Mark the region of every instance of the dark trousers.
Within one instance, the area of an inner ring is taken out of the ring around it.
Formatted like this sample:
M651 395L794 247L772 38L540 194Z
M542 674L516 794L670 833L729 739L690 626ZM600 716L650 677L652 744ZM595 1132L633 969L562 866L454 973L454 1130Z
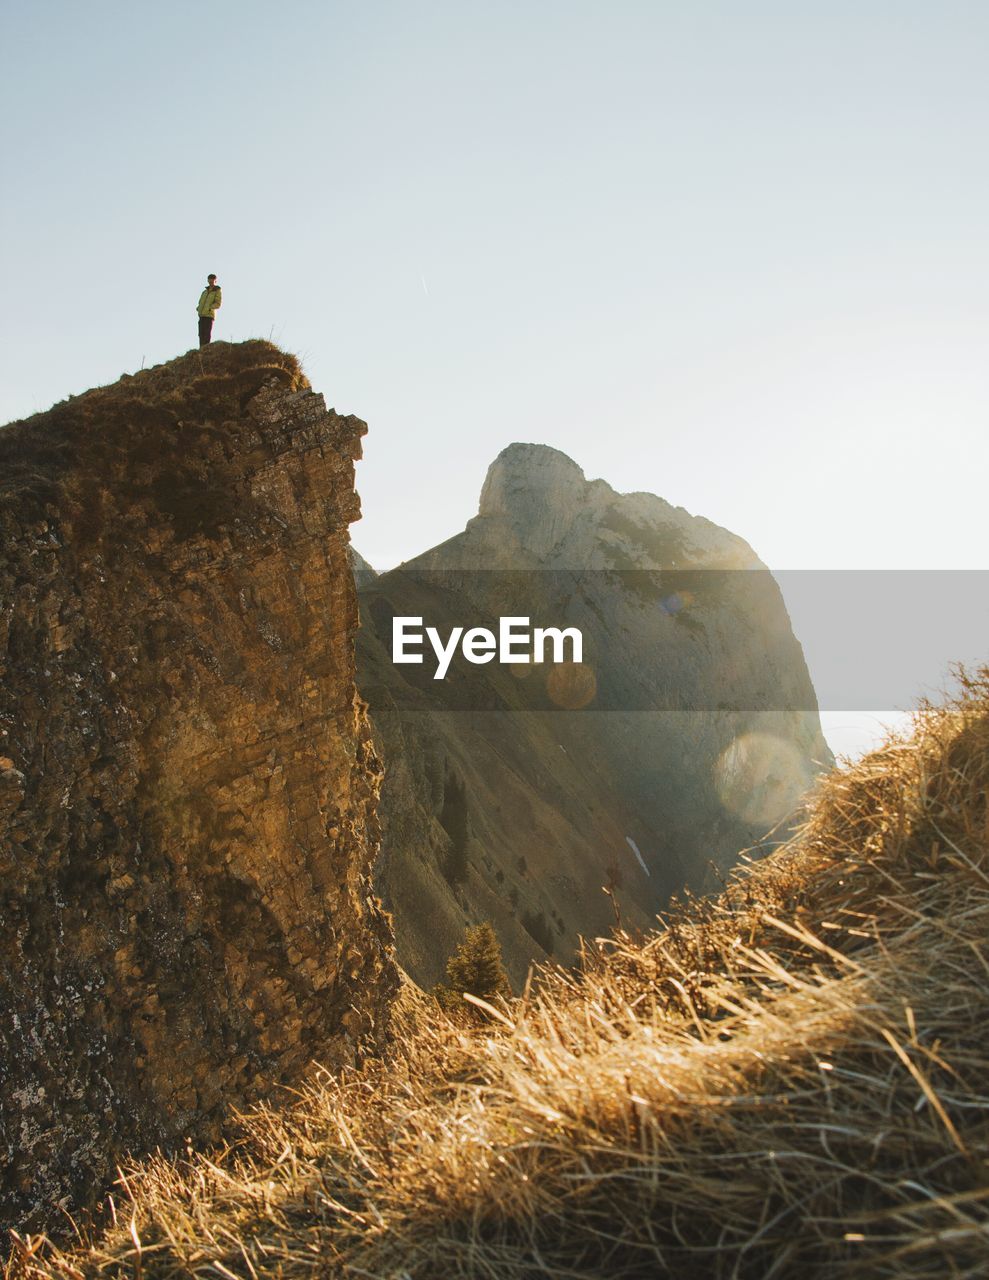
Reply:
M210 343L213 323L213 318L200 316L199 319L199 345L202 347Z

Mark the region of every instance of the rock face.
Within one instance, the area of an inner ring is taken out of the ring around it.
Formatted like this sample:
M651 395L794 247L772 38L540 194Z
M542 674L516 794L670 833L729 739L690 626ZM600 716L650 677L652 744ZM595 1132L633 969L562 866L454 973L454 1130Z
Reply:
M125 1154L218 1137L224 1114L299 1074L311 1060L347 1062L382 1034L396 981L389 928L368 880L378 840L375 806L381 771L354 682L355 593L348 563L348 524L360 515L353 470L365 424L327 411L292 359L266 343L220 344L63 403L47 413L0 430L0 948L0 1096L3 1170L0 1217L23 1228L64 1223L58 1207L78 1208L106 1189Z
M832 759L821 733L813 687L776 583L744 540L649 493L620 495L602 480L588 481L573 460L543 445L514 444L489 469L477 514L464 532L390 573L362 579L358 677L386 758L379 888L395 915L399 960L421 983L434 983L468 923L488 919L496 926L516 984L534 959L570 959L581 938L609 931L618 911L623 926L648 926L676 891L712 889L738 856L794 810L818 770ZM496 627L500 615L528 616L536 623L579 627L585 639L581 669L453 666L443 683L431 680L431 667L394 666L390 654L392 617L421 616L445 635L454 624Z

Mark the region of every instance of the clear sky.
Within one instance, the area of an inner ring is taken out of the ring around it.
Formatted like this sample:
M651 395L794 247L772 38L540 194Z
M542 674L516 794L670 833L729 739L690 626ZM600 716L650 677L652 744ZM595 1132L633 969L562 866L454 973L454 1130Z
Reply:
M381 568L456 533L473 513L487 464L512 439L549 442L621 490L647 489L740 533L773 568L987 568L989 257L989 5L983 0L517 0L190 2L0 0L2 356L2 422L195 345L195 302L209 270L225 289L216 337L269 336L297 354L330 404L371 424L358 481L366 514L353 540Z

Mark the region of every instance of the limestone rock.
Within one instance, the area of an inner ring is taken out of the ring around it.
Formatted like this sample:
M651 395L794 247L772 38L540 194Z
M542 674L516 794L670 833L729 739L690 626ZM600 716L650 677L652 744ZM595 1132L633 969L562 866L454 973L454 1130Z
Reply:
M0 1001L1 1217L23 1229L64 1224L58 1207L79 1208L107 1189L124 1155L218 1137L229 1109L258 1099L274 1082L295 1080L313 1059L349 1062L382 1035L397 979L387 922L372 893L370 874L379 836L375 811L381 768L354 682L355 593L348 563L348 524L359 515L353 467L365 425L327 410L290 357L264 342L209 347L0 430Z
M383 848L378 871L380 890L395 916L399 960L418 982L433 984L467 924L489 919L498 930L511 976L520 985L532 960L572 958L581 938L606 933L615 923L646 928L674 893L713 889L740 854L792 813L820 768L830 763L810 678L776 583L744 540L649 493L617 494L604 480L587 481L577 463L546 445L512 444L490 466L476 517L456 536L393 571L361 584L362 629L358 641L359 684L368 701L387 768L382 794ZM577 626L585 638L585 660L579 671L490 666L457 670L437 686L420 667L396 667L390 659L390 625L394 615L421 616L445 634L453 624L492 626L504 614Z
M377 576L377 572L355 548L351 547L349 554L351 568L354 576L355 583L359 589L366 585L370 585Z

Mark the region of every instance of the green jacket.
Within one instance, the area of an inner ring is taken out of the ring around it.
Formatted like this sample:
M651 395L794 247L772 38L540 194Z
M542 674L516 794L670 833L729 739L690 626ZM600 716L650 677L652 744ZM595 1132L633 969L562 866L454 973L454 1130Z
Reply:
M219 286L206 287L201 294L196 311L200 317L214 318L216 310L222 305L222 292Z

